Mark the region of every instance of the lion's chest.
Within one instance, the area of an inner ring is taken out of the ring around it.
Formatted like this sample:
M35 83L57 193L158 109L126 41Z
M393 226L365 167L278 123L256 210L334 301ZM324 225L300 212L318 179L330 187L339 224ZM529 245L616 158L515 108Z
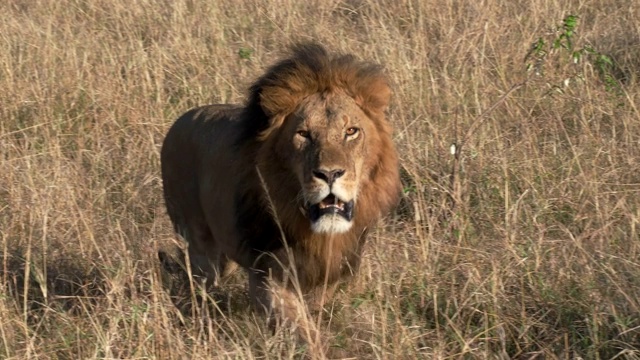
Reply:
M353 275L357 269L360 257L361 248L357 238L353 238L341 236L335 236L331 238L327 237L317 237L312 240L297 244L296 249L294 253L298 276L305 287L313 287L321 285L325 283L331 284L347 276Z

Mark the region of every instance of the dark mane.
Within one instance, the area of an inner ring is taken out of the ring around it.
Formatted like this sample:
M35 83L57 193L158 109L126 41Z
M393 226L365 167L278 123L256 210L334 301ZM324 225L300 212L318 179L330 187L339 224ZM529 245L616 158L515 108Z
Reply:
M330 56L322 46L312 43L294 45L290 51L291 55L272 66L250 87L248 101L246 105L247 114L252 120L249 130L255 135L260 134L267 136L270 128L278 127L287 115L294 111L297 105L306 97L315 93L330 92L339 89L356 100L359 106L371 117L377 117L382 115L388 104L391 93L386 76L379 65L361 61L350 55L342 55Z

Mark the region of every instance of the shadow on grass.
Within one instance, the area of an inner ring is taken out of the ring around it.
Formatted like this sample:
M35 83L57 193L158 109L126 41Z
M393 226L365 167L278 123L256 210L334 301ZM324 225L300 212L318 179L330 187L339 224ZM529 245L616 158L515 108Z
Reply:
M234 319L247 318L248 296L243 296L234 284L209 291L198 285L191 287L187 274L163 264L159 264L157 258L150 259L145 267L141 261L129 262L134 265L109 267L80 257L51 256L44 266L38 263L42 256L28 256L23 249L13 248L0 255L0 308L4 310L0 324L0 358L21 358L27 350L25 346L31 341L57 358L91 358L107 347L118 358L129 358L139 356L136 342L120 342L111 347L107 334L112 332L133 338L141 334L157 333L159 339L175 337L177 342L189 342L196 336L212 336L221 341L236 342L235 336L244 336L247 330L233 325ZM173 281L163 281L168 277Z
M81 316L104 310L115 305L110 302L127 303L152 303L154 296L151 275L144 269L132 269L140 274L123 274L122 269L109 269L84 260L71 257L52 260L48 261L45 266L36 265L32 255L29 262L24 249L14 248L4 254L0 253L0 295L20 313L24 314L28 324L33 325L48 311L63 312L71 316ZM160 276L162 280L162 287L184 319L187 320L204 312L210 316L222 315L226 317L234 313L242 313L250 310L248 297L241 282L234 282L221 287L204 287L201 283L202 278L194 277L192 282L175 257L163 255L160 260Z
M3 273L0 277L4 288L4 296L15 299L15 303L21 312L30 314L27 319L34 318L41 312L48 308L64 311L73 314L79 314L87 305L92 306L105 296L108 286L103 275L98 269L85 267L72 259L58 260L47 264L44 268L36 266L33 262L27 262L24 249L15 249L5 254L0 254L0 263L3 268Z
M233 314L245 313L251 311L251 304L245 288L242 271L237 271L222 281L221 286L206 285L206 278L195 274L190 277L185 266L184 254L180 250L173 254L163 251L159 251L158 256L164 289L169 295L176 308L185 316L192 316L196 309L202 310L206 305L208 313L215 315L233 316Z

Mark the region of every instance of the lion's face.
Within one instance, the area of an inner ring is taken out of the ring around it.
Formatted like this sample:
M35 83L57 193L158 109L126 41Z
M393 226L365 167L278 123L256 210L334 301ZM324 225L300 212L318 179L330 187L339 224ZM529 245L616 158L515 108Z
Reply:
M353 99L340 91L328 93L314 94L303 100L295 111L289 115L283 126L278 146L280 158L287 162L287 166L295 175L300 185L300 194L297 199L299 207L311 223L311 229L318 233L343 233L351 228L357 205L359 186L362 177L367 171L366 159L368 134L373 134L375 130L370 120Z

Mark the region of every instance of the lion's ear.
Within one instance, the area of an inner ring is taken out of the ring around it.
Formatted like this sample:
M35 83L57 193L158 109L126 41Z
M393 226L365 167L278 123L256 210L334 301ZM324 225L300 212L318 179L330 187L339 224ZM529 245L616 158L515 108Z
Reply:
M259 134L259 139L264 140L276 129L281 127L288 115L295 110L296 104L299 100L300 95L297 95L288 89L280 86L266 86L261 89L259 97L259 105L263 112L266 116L267 120L266 128Z
M264 86L260 93L260 106L265 114L270 118L275 116L284 114L293 110L298 97L288 89L280 86Z
M387 81L384 77L374 77L372 78L367 78L359 84L355 98L357 104L364 109L373 113L383 113L388 107L390 99L392 93Z

